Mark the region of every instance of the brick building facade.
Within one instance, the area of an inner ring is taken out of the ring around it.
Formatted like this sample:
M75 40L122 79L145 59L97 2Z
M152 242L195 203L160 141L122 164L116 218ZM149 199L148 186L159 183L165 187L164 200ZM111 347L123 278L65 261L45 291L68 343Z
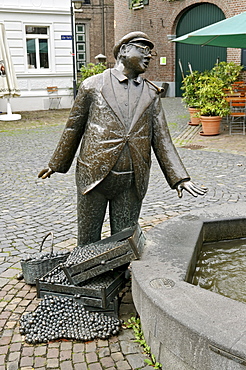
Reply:
M85 0L81 5L81 9L74 9L75 17L75 26L77 53L77 70L81 64L94 63L96 62L95 57L99 54L106 55L109 66L113 64L114 62L112 51L114 44L114 0ZM84 50L77 50L80 48ZM80 32L82 33L80 37ZM83 25L83 27L79 26Z
M225 18L231 17L242 12L246 11L246 1L240 0L199 0L175 0L171 1L165 0L151 0L147 1L148 5L140 6L136 10L128 8L131 0L114 0L115 12L115 39L117 40L130 31L139 30L147 33L154 42L156 51L158 52L158 56L166 56L166 65L160 65L160 58L152 60L148 71L145 76L154 81L161 81L169 82L170 86L175 82L175 64L177 64L176 55L176 47L175 43L171 43L169 39L176 33L178 23L183 14L199 4L212 4L218 7L223 13ZM233 61L240 64L241 60L241 49L227 49L227 61ZM173 87L169 95L174 96L175 92Z

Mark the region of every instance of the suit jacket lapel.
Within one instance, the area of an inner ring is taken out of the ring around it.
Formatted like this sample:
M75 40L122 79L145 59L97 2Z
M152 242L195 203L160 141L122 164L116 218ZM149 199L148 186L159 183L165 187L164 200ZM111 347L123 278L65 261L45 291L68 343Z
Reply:
M130 126L130 131L138 121L141 116L143 113L149 106L152 102L154 98L155 94L151 94L152 92L151 88L150 90L146 82L144 80L144 84L141 95L138 102L135 112L135 113Z
M108 104L117 116L125 128L124 119L119 108L113 89L111 77L111 73L110 68L103 73L103 85L101 89L102 95ZM148 84L144 81L144 84L141 95L138 102L135 113L130 126L130 130L132 129L143 113L149 106L152 102L156 94L149 88Z
M103 75L103 85L101 89L101 92L104 98L108 104L117 116L123 125L125 126L123 117L121 113L117 102L115 96L113 89L111 78L111 74L110 69L109 69L105 71Z

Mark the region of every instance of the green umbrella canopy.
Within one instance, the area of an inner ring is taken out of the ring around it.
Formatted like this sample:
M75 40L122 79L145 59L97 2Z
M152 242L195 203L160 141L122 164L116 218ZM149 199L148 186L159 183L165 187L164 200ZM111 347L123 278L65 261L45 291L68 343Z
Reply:
M173 41L182 43L199 45L203 46L205 45L225 47L236 48L246 48L246 12L245 12L230 18L228 18L192 32L172 40Z

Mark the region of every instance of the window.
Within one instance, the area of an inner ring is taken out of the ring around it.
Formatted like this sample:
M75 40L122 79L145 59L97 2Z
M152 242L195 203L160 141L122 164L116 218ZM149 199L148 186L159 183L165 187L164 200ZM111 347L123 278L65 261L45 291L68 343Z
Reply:
M77 71L80 71L81 66L87 65L86 64L86 29L85 24L76 24L76 53L77 67Z
M241 65L243 66L243 70L246 70L246 49L241 49Z
M49 68L49 51L48 53L49 45L49 28L41 26L33 26L29 25L25 27L26 35L27 60L28 65L28 69L45 69Z

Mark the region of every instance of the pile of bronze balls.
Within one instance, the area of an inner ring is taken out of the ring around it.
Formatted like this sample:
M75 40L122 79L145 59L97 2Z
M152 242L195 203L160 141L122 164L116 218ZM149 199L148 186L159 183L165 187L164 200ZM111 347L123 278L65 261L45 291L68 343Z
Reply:
M64 266L69 267L73 265L81 263L86 261L112 249L116 247L119 242L110 242L112 243L102 244L92 244L84 246L79 246L75 247L68 257L65 263L64 262Z
M81 341L89 341L96 338L105 339L112 335L116 335L119 331L121 323L118 319L111 317L101 313L86 311L84 307L78 303L74 302L72 298L66 298L55 296L45 296L37 308L34 312L23 315L20 320L20 333L25 336L25 341L30 344L45 343L60 339L65 339Z
M61 257L65 255L67 253L63 251L57 251L55 252L42 252L36 253L32 255L28 254L27 256L22 256L24 257L20 260L23 262L39 260L52 258L57 257Z
M109 286L108 285L112 284L114 280L113 274L110 270L108 273L105 273L98 276L96 276L79 285L80 286L84 288L100 290L102 288L106 288ZM61 284L65 286L72 285L67 278L64 272L59 265L39 280L43 282L54 284Z
M60 265L57 266L57 267L52 270L46 275L44 277L40 278L40 281L43 282L54 284L71 285Z

